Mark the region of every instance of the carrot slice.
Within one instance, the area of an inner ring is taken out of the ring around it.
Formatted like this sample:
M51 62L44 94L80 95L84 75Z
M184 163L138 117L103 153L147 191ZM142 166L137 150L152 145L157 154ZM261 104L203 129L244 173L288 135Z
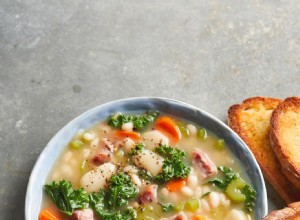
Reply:
M186 185L186 180L184 179L176 179L178 180L173 180L167 183L166 186L167 189L172 192L176 192L180 190L180 189Z
M192 216L191 220L207 220L207 218L203 216L199 215L195 215L193 216Z
M155 125L155 129L156 129L164 133L175 143L177 143L181 138L181 133L178 127L174 121L169 117L168 116L165 116L158 118Z
M39 219L40 220L59 220L59 218L54 215L54 213L48 209L44 209L44 210L40 212Z
M128 137L129 138L130 138L135 141L138 141L140 138L140 134L136 132L130 131L121 130L117 130L116 132L115 130L115 136L116 136L123 139Z

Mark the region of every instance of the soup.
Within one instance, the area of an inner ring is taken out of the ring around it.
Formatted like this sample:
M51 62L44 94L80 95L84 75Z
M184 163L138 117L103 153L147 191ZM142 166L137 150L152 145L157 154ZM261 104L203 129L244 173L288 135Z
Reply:
M248 220L253 219L253 212L256 194L240 164L228 149L224 141L208 131L190 122L154 111L134 115L119 113L112 115L105 121L85 130L80 129L73 138L60 157L49 175L45 189L45 194L39 219L84 220L135 220L167 219L182 220L188 219L197 220L222 219L235 220L233 219Z

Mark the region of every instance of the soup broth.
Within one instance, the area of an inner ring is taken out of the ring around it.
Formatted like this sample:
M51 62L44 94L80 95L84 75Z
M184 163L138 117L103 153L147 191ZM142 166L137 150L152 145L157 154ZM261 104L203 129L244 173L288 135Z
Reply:
M88 195L102 190L108 201L103 201L103 211L115 214L118 210L121 217L106 217L93 208L93 205L88 204L77 210L93 209L92 217L80 217L73 213L65 214L55 205L55 201L45 193L42 210L51 210L60 220L75 219L81 220L102 219L143 219L147 220L156 219L191 219L195 220L210 219L253 219L253 203L255 199L255 193L240 163L230 151L224 141L212 133L191 122L168 115L158 114L150 118L141 129L133 117L123 121L119 118L126 114L118 113L110 117L108 121L101 122L88 129L78 131L57 161L47 180L47 184L64 180L69 181L74 189L82 188ZM136 192L131 194L129 200L122 196L126 190L117 191L116 200L110 204L112 195L110 193L115 192L116 188L112 189L113 180L116 176L125 178L130 181L129 186ZM128 208L134 213L131 217L122 216ZM246 190L253 191L254 199L250 200ZM149 116L149 113L144 113L140 117Z

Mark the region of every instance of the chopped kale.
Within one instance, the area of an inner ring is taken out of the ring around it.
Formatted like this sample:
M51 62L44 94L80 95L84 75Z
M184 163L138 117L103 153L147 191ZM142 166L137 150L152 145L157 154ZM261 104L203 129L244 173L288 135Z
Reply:
M211 183L215 185L217 187L221 189L225 189L232 180L238 178L239 176L238 174L233 171L231 170L233 169L226 167L220 166L219 165L218 170L222 172L224 176L222 178L218 177L216 177L210 180L209 183Z
M163 165L162 167L163 171L155 177L155 181L159 182L160 183L165 183L171 180L172 179L185 178L190 174L191 168L183 162L183 160L186 156L186 152L177 148L174 148L170 146L166 145L161 145L156 148L155 147L155 152L159 154L164 157Z
M129 153L129 156L133 156L143 151L145 147L143 143L140 142L136 144L134 148L133 147Z
M106 200L109 208L111 209L115 209L128 204L128 200L132 199L136 197L139 191L137 187L133 184L129 176L124 173L120 173L111 177L110 185L107 191L106 195Z
M231 168L221 166L217 168L222 172L223 176L223 178L217 177L214 178L209 181L208 183L212 183L213 184L217 187L221 189L226 190L227 187L232 180L240 178L238 173L234 172ZM245 185L242 189L241 192L246 198L245 202L244 203L244 207L246 211L251 212L255 206L256 195L256 191L250 185L246 184Z
M113 127L116 128L121 128L123 124L130 122L132 122L134 130L141 130L145 128L156 119L159 114L158 110L153 112L147 112L141 115L128 115L120 113L115 113L117 114L111 115L108 119L108 124Z
M46 184L44 187L46 193L60 210L64 213L70 216L71 216L74 210L77 209L87 208L89 203L89 198L87 192L85 192L82 188L74 190L72 187L71 183L65 180L62 180L58 182L54 181L50 184Z
M173 204L169 203L164 203L166 204L160 204L162 208L162 211L166 212L171 211L173 211L175 206Z

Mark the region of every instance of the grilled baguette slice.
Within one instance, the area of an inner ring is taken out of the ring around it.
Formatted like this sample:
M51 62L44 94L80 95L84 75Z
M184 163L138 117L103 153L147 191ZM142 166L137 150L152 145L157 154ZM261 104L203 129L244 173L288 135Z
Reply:
M279 104L272 114L271 119L271 123L270 136L271 144L281 164L282 171L291 182L300 190L300 98L296 97L289 97Z
M292 186L291 182L289 181L281 171L280 164L270 144L269 138L270 120L271 114L273 111L282 100L272 98L262 97L254 97L245 100L240 104L234 105L229 108L228 115L228 124L244 141L248 146L254 155L260 166L265 177L287 204L293 202L300 200L300 191L297 192L296 188Z
M269 214L265 217L264 216L263 220L300 220L300 202L296 202L288 205L289 206L283 209L274 211Z

